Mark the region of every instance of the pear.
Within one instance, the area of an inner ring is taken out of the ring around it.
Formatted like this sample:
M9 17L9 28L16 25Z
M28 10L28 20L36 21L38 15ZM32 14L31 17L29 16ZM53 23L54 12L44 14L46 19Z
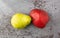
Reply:
M14 28L17 29L22 29L28 26L31 22L31 17L28 15L21 13L17 13L13 15L11 19L11 23Z

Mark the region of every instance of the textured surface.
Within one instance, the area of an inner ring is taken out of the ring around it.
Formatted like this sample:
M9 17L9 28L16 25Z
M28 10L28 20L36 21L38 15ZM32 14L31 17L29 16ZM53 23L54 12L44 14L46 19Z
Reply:
M38 2L37 1L36 4L34 3L34 0L33 1L29 0L0 0L0 38L60 38L60 0L42 0L40 1L38 0ZM24 29L20 30L19 30L12 28L11 23L10 25L10 20L12 15L17 12L22 12L28 14L30 13L28 12L36 6L36 5L37 4L38 9L39 8L46 10L49 14L50 18L49 24L48 22L47 26L43 29L40 29L33 26L32 24ZM43 3L42 4L40 7L38 4L39 3ZM33 5L34 4L35 4L35 6Z

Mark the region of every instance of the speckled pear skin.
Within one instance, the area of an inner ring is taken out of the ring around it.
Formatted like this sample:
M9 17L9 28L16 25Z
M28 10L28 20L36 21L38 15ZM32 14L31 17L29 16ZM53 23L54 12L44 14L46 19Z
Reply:
M29 25L31 21L31 17L27 15L21 13L17 13L13 15L11 19L11 23L14 28L18 29L22 29Z

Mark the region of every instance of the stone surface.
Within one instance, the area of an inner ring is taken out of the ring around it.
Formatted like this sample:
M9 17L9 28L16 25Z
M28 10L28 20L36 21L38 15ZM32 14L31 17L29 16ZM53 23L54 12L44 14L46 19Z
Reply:
M60 38L60 0L40 0L39 2L39 0L36 2L35 0L31 1L33 0L0 0L0 38L29 38L27 37L32 38ZM28 14L29 14L29 11L34 8L36 8L34 7L41 9L43 9L47 11L50 17L50 20L46 27L44 29L40 29L33 26L32 24L24 29L18 30L13 28L10 23L11 16L17 12L22 12ZM36 3L36 4L35 5L35 3ZM41 6L41 4L42 4L42 5Z

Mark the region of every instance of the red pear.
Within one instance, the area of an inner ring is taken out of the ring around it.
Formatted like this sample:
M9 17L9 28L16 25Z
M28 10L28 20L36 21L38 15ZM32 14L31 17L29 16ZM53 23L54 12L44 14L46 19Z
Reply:
M49 17L46 11L45 11L41 9L33 9L32 11L31 9L30 15L32 19L32 23L35 24L33 25L39 28L44 28L48 22L49 21Z

